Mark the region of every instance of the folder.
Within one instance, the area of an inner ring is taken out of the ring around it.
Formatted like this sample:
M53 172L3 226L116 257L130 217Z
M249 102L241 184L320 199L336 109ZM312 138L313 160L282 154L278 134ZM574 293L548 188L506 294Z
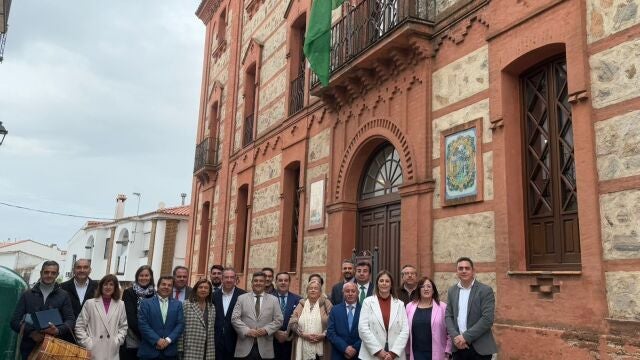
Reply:
M38 311L31 314L32 319L35 327L37 329L43 330L49 327L49 323L50 323L56 326L60 326L64 323L62 319L61 315L58 309L52 308L54 309L50 309L42 311Z

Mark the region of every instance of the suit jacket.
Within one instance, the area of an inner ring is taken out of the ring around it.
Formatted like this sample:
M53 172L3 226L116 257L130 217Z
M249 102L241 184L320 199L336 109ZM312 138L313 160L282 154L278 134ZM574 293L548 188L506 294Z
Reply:
M86 301L76 322L75 331L77 340L80 345L91 351L92 355L92 359L101 360L110 360L118 358L119 348L124 343L127 332L127 318L124 304L122 300L111 300L108 311L106 313L102 298L95 298Z
M163 324L159 300L157 296L141 301L138 316L138 324L141 335L140 344L138 350L138 357L145 359L151 359L156 358L162 355L170 357L177 356L177 344L184 329L184 318L182 304L178 301L169 297L168 309L165 322ZM170 345L163 350L156 349L156 344L159 339L168 337L171 339Z
M347 359L344 355L347 346L351 346L360 352L361 342L358 331L358 325L362 306L356 302L356 306L351 329L349 329L348 322L347 309L346 304L343 302L333 307L329 315L327 334L327 338L331 344L332 348L331 360Z
M374 284L373 282L369 282L366 297L369 297L373 295L374 293ZM360 286L356 281L355 285L356 284L358 291L358 299L359 301L360 293ZM341 296L341 298L340 297L342 303L343 300Z
M182 304L185 321L185 328L182 336L178 344L178 351L183 354L182 360L203 360L203 355L206 360L215 360L215 344L214 336L215 308L212 303L207 305L206 312L207 316L206 320L197 303L193 303L186 299Z
M467 317L467 330L462 334L468 344L473 345L475 351L481 355L488 355L497 353L497 346L492 333L491 329L493 325L495 313L495 296L492 288L475 280L472 286L469 298ZM460 333L457 321L459 310L458 304L460 288L456 285L448 289L448 297L449 307L447 305L445 319L448 332L452 339L461 334ZM457 350L454 344L453 351Z
M385 348L385 342L388 342L388 350L398 355L399 359L405 359L405 349L409 335L409 331L406 312L403 302L396 298L392 298L388 330L385 330L382 314L377 296L370 296L365 299L362 305L358 327L360 337L362 344L359 354L359 358L365 360L376 360L374 354Z
M257 338L257 344L261 358L274 358L273 341L273 333L282 327L283 317L278 300L274 295L263 293L261 299L261 303L259 316L256 316L255 308L254 293L250 292L239 296L232 315L232 325L238 335L234 357L247 357L254 343L254 338L246 336L247 332L251 329L263 328L267 331L267 335Z
M73 310L74 316L77 319L81 311L82 307L87 300L94 298L98 285L98 281L94 280L88 279L88 283L87 290L83 299L80 299L75 287L74 278L72 278L69 280L61 283L60 286L63 289L69 294L70 299Z
M432 360L445 360L445 353L451 354L452 350L452 343L451 339L448 335L445 322L445 315L447 304L443 302L437 303L434 300L432 304L431 323L432 345ZM417 302L411 302L406 305L406 309L408 321L409 335L409 339L406 350L410 355L410 360L414 360L414 356L412 348L412 324L417 306Z
M289 291L286 302L285 310L283 314L283 322L280 328L281 331L287 331L289 321L294 310L302 297ZM277 359L290 359L292 350L292 341L287 341L281 344L278 340L274 339L274 349L275 355ZM279 302L280 300L279 295L276 295Z
M231 357L235 352L235 348L237 339L237 335L231 323L231 319L235 305L239 296L247 292L246 291L237 287L235 287L227 312L225 315L222 300L223 290L218 290L213 293L213 301L215 308L215 323L214 327L215 335L216 357L220 358L224 358L224 353Z
M191 293L192 289L191 287L187 286L185 286L184 291L185 291L184 296L184 301L188 300L189 297ZM174 292L175 290L175 288L173 288L170 296L175 298Z
M343 279L341 281L335 284L332 288L330 299L333 305L339 304L343 302L343 287L345 283ZM354 282L356 278L352 278L349 282Z

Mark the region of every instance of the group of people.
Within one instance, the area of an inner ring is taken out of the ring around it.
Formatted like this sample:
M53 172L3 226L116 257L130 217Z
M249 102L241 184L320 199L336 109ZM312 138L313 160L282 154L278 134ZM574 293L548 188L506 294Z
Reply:
M89 278L91 268L88 260L76 260L73 279L58 285L55 281L59 272L59 265L53 261L43 263L38 283L22 295L11 322L12 329L23 334L20 351L24 360L46 335L64 338L88 349L93 359L180 359L191 360L228 359L282 359L286 360L349 359L408 360L489 359L497 350L492 333L495 305L493 289L475 279L475 271L471 258L458 258L456 270L459 281L448 290L449 306L441 301L434 281L427 277L418 278L416 266L403 266L401 284L397 289L391 272L382 269L373 280L370 263L345 260L342 265L342 279L332 287L330 297L323 293L324 280L320 274L309 275L304 297L289 291L291 280L289 273L266 268L252 274L250 292L238 287L238 276L233 268L215 265L210 268L209 279L199 279L192 288L188 286L188 268L177 266L171 275L160 276L156 284L151 267L142 265L136 272L134 283L121 293L117 277L109 273L98 282ZM29 319L32 313L52 308L59 309L63 323L37 330Z

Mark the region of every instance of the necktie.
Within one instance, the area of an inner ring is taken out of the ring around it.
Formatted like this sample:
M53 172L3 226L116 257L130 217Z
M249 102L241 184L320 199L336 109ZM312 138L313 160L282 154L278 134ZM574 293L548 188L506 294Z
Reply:
M284 295L280 295L280 307L283 314L284 316L286 304L286 297Z
M175 291L175 298L176 300L180 300L179 296L180 292L180 291L181 290L177 289Z
M353 311L353 305L348 305L348 311L347 316L349 329L351 332L353 321L354 316Z
M361 284L360 289L359 303L362 304L362 303L366 297L366 293L364 285L362 285Z
M168 306L168 298L166 299L161 299L160 302L161 313L163 322L163 325L166 321Z
M260 301L261 295L255 295L256 297L255 308L256 318L259 318L260 312Z

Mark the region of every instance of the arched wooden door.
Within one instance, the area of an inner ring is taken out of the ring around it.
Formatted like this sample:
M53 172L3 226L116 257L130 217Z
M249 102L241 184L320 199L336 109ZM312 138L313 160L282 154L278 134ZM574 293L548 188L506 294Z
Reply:
M386 269L393 273L395 285L399 284L400 266L400 240L401 206L398 188L403 182L402 168L398 152L393 146L387 143L379 148L372 156L366 168L361 181L358 208L358 250L373 250L377 247L379 251L378 260L379 270Z

